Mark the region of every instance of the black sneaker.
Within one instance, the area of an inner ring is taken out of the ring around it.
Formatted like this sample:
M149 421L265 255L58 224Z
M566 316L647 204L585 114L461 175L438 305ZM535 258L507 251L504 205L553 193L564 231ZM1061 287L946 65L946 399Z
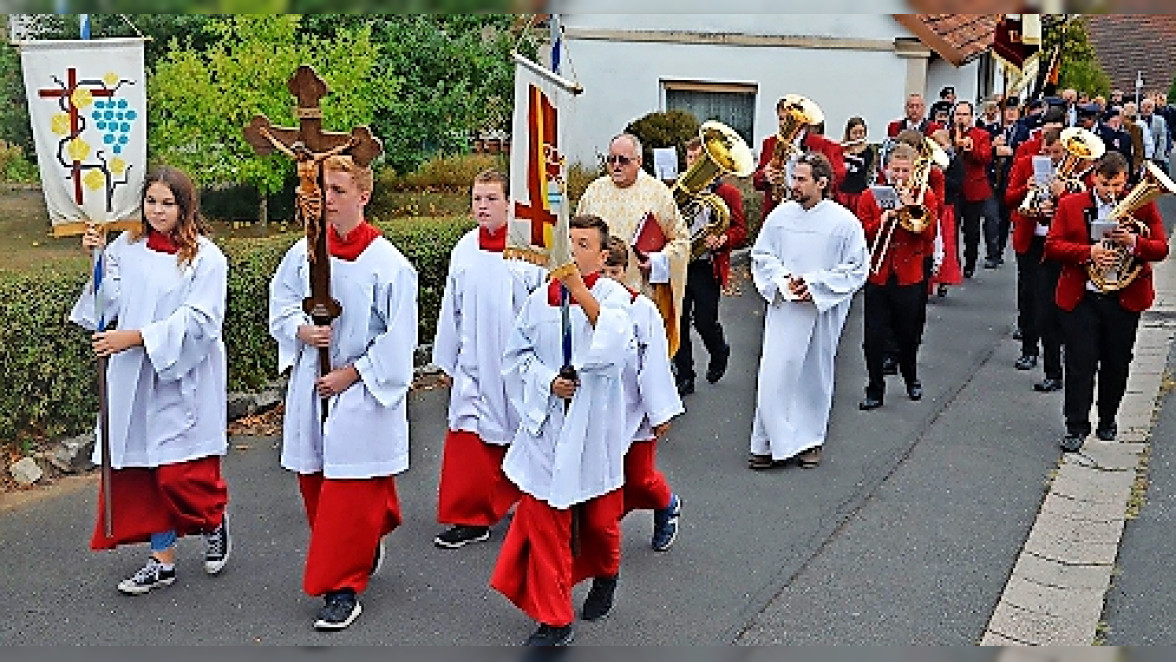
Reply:
M332 631L346 629L363 611L353 590L347 590L326 593L324 606L319 610L314 626L316 630Z
M617 577L595 577L593 581L589 592L582 606L581 618L586 621L595 621L601 619L609 613L614 603L614 597L617 581Z
M386 553L384 537L381 537L376 548L371 568L369 572L369 576L377 574L381 570Z
M1085 435L1081 435L1076 433L1067 432L1063 438L1060 445L1063 452L1078 452L1082 447L1085 440Z
M205 548L204 567L206 574L214 575L220 572L228 562L231 551L231 542L228 525L229 519L227 511L223 516L222 522L216 529L204 535Z
M456 525L438 535L434 539L434 543L438 548L457 549L471 543L488 541L490 537L490 527Z
M1031 370L1037 366L1038 358L1036 355L1025 354L1025 355L1020 356L1014 364L1014 367L1018 370Z
M667 551L672 545L676 538L681 510L681 501L677 494L672 494L670 503L667 507L654 510L653 531L651 545L653 550L660 552Z
M1113 422L1107 423L1105 424L1100 422L1096 430L1096 435L1099 440L1106 442L1114 441L1117 436L1117 424Z
M148 561L145 566L138 570L135 574L119 583L117 588L121 592L128 595L139 595L144 594L155 588L169 586L176 581L176 569L165 570L161 562L152 556Z
M563 647L567 646L572 642L574 635L573 629L571 625L559 627L544 624L540 624L537 630L529 636L524 645L530 647Z

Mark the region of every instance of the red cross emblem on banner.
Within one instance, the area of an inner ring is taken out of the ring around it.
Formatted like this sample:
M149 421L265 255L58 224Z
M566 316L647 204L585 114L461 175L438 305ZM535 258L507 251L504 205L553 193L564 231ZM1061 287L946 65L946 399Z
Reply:
M530 204L516 201L514 209L515 218L529 220L531 225L531 245L547 247L545 228L555 226L556 214L552 212L548 197L548 182L560 176L560 160L552 155L556 152L557 130L557 113L550 101L537 86L532 85L529 90L527 115L526 198Z

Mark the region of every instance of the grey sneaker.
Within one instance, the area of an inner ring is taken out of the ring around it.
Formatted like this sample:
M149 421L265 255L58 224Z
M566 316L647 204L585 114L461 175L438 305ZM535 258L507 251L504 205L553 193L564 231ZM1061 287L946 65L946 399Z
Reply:
M174 567L170 570L165 570L162 563L152 556L145 565L133 575L118 584L118 591L128 595L139 595L148 593L152 589L172 585L176 580L176 572Z
M229 533L229 517L227 511L223 517L222 522L216 529L204 535L205 551L204 569L207 574L212 575L218 574L228 562L231 551L231 541Z

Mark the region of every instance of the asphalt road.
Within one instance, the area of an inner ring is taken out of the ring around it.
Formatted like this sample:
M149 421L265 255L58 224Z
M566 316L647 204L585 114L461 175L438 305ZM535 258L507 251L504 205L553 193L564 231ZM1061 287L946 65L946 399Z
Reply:
M733 349L730 371L716 386L701 382L660 452L660 464L684 502L681 535L670 553L650 551L651 517L636 512L625 521L622 571L616 608L604 622L577 624L577 644L738 644L970 645L979 639L1036 514L1047 476L1059 456L1061 393L1037 394L1030 387L1042 374L1012 369L1020 345L1010 337L1014 315L1014 267L1011 248L1002 269L984 270L931 305L919 364L926 397L918 403L906 399L900 378L892 377L885 407L871 412L857 411L865 381L860 297L855 302L838 354L837 387L825 460L819 468L748 471L746 464L764 305L747 283L741 296L724 298L721 314ZM506 524L496 527L491 543L454 551L433 548L437 472L444 421L445 392L424 390L411 396L412 467L397 480L406 522L389 536L389 559L362 599L365 613L344 633L313 632L311 621L320 602L300 592L307 533L294 478L277 466L277 439L235 438L225 465L231 492L235 550L223 575L209 579L201 572L199 539L180 541L179 579L174 586L132 599L116 593L115 584L142 564L145 547L95 554L86 548L95 508L93 486L61 493L0 514L0 595L4 595L0 642L8 644L98 643L113 644L516 644L534 628L532 622L486 585ZM581 585L575 593L577 605L587 590ZM707 356L696 343L696 360Z

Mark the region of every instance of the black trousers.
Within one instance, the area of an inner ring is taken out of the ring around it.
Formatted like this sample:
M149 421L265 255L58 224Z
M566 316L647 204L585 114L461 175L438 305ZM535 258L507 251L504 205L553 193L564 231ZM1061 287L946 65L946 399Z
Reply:
M970 273L974 271L978 255L981 227L981 217L983 217L983 231L985 243L986 258L995 260L1000 256L999 233L999 212L995 198L991 196L982 200L969 202L961 199L958 203L959 216L964 242L964 270Z
M996 232L997 251L995 255L998 257L1002 256L1007 245L1009 235L1011 226L1011 210L1004 200L1004 190L998 190L994 194L998 209L998 220Z
M922 281L909 285L898 285L896 277L892 277L885 286L867 282L865 286L864 339L863 345L868 373L867 396L881 399L884 394L885 384L882 366L888 336L892 336L897 346L899 371L908 385L917 380L917 353L922 332L922 309L926 282Z
M1065 382L1063 411L1067 433L1085 436L1090 433L1089 411L1094 397L1094 386L1096 372L1098 379L1097 415L1100 423L1110 424L1114 421L1126 387L1140 315L1125 309L1118 303L1118 293L1106 295L1087 292L1072 312L1061 311L1062 328L1065 340Z
M1035 295L1035 325L1041 341L1044 376L1048 379L1063 379L1062 349L1064 342L1064 337L1061 320L1062 310L1056 305L1056 291L1062 268L1060 263L1046 259L1037 266L1037 273ZM1040 240L1043 248L1044 238L1035 238Z
M690 332L691 320L709 355L713 356L723 351L726 345L723 330L718 318L721 287L714 273L712 261L701 259L688 264L687 277L680 321L680 343L679 348L673 359L678 380L695 379Z
M1016 300L1018 313L1017 323L1022 335L1021 355L1038 356L1040 335L1038 327L1038 280L1041 276L1040 271L1044 245L1044 237L1034 237L1029 249L1024 253L1016 253L1017 269Z

